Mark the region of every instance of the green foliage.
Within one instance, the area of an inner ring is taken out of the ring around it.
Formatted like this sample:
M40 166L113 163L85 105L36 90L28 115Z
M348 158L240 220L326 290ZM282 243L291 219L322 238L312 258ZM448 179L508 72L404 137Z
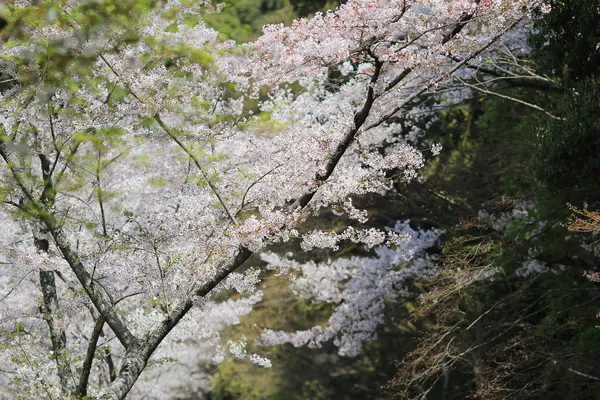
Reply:
M302 16L313 14L318 11L321 11L329 6L332 7L333 5L331 0L289 0L296 14Z
M429 315L435 318L435 324L427 329L417 349L403 360L394 387L401 398L417 398L418 387L431 390L429 399L462 399L468 397L491 399L504 398L504 393L514 393L517 399L543 399L597 398L597 387L594 383L596 361L594 357L600 348L596 315L600 306L597 285L584 277L583 271L593 265L594 256L579 245L579 238L574 238L559 221L563 221L567 213L559 213L555 208L561 201L541 201L529 214L528 221L510 224L503 230L497 231L483 219L473 218L458 225L443 245L440 275L431 281L417 309L417 317ZM535 249L535 258L548 264L549 272L522 276L524 261L531 259L531 249ZM497 203L496 213L509 208L509 204ZM487 271L496 271L494 279L482 279Z
M548 121L542 128L538 135L534 160L532 164L535 175L539 180L554 190L561 190L570 189L578 195L571 194L571 201L575 200L574 196L586 198L597 198L600 181L600 118L600 81L592 79L579 83L560 98L558 106L559 114L565 119Z
M514 102L496 98L473 99L461 105L443 110L427 132L423 139L425 143L442 143L443 153L429 161L422 173L427 177L427 183L397 184L397 191L403 194L399 200L404 211L402 218L425 218L438 226L451 227L462 218L468 218L484 207L486 203L501 196L515 197L532 196L540 193L540 185L532 179L529 168L530 157L535 147L535 128L544 116L530 109L526 109ZM543 97L534 92L511 88L508 95L528 97L537 101L543 101Z
M600 52L598 48L598 41L600 37L600 0L545 0L552 8L550 13L541 17L536 24L536 32L531 38L530 42L534 48L534 54L543 72L567 80L577 80L600 74Z
M226 37L241 42L247 42L255 39L260 35L263 25L281 23L290 24L294 19L337 6L337 2L330 0L239 0L233 1L229 0L222 3L226 5L221 13L205 16L208 25L220 32Z
M398 206L410 217L419 216L440 226L452 227L441 248L440 275L434 280L423 283L424 295L415 305L414 318L433 322L423 326L422 337L413 353L397 356L401 362L398 376L392 383L392 393L402 398L420 398L424 390L430 390L427 399L502 398L508 392L518 399L543 399L598 398L594 356L598 354L597 312L600 307L597 284L585 278L584 270L596 268L597 256L581 247L582 237L568 232L564 225L570 212L564 204L576 194L587 199L598 198L598 115L598 85L590 79L564 95L552 92L544 93L515 88L499 88L511 97L525 98L567 119L553 120L504 99L485 98L445 110L423 139L442 143L444 150L426 169L426 191L419 184L398 186L402 194ZM514 204L524 200L532 205L527 218L509 222L501 231L477 216L479 209L495 215L511 212ZM525 262L533 257L548 266L550 272L523 276ZM551 193L533 177L542 171L554 173L541 182L551 187ZM489 273L496 273L494 280L480 279ZM542 125L545 135L538 134Z
M48 86L48 93L35 94L52 96L53 87L60 86L74 90L75 80L69 78L77 75L86 76L89 71L89 66L96 60L97 55L92 53L84 54L75 50L88 38L108 29L114 32L113 43L126 43L138 40L135 21L141 20L159 2L154 0L107 0L105 1L81 1L70 7L68 12L56 2L50 1L33 2L27 7L16 7L9 5L1 8L5 24L1 34L5 46L10 48L20 44L29 44L37 42L40 46L30 55L44 72L43 77ZM44 27L55 28L68 31L73 31L78 43L74 43L66 39L58 39L39 43L43 40L38 37L30 37L29 28L37 28ZM39 78L26 68L28 60L16 60L18 74L17 78L24 86Z
M234 39L241 42L244 42L252 40L259 36L263 25L270 23L277 23L281 22L290 23L296 17L291 6L287 0L273 0L269 1L259 0L241 0L239 1L225 1L225 7L220 13L206 16L205 19L209 26L221 32L225 37Z

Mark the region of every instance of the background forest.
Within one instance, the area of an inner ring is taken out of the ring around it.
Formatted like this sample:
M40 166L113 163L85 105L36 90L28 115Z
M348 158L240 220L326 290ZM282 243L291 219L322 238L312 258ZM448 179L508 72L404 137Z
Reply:
M469 398L496 399L600 399L600 377L598 370L600 351L600 331L596 315L600 310L600 286L596 274L600 252L597 235L600 217L592 211L600 208L600 3L596 0L568 2L550 0L552 12L538 19L529 40L530 56L525 59L506 60L541 78L537 80L504 80L491 91L477 89L477 81L472 82L473 97L441 109L426 127L421 143L442 143L442 154L421 172L424 182L397 184L393 195L355 199L359 205L369 210L369 225L387 227L394 221L410 219L413 227L444 229L441 242L429 252L437 258L439 273L435 278L414 280L398 298L389 298L385 321L375 342L369 343L356 358L340 357L332 344L316 349L298 349L290 345L261 349L279 368L259 369L248 362L232 360L204 370L210 377L210 393L189 393L188 399L362 399L411 398L444 400ZM284 277L270 276L265 283L263 301L238 325L225 332L229 337L256 337L257 325L297 331L326 321L332 309L293 296ZM229 2L222 12L206 19L225 36L241 42L256 39L263 24L285 22L337 5L324 0L244 0ZM343 229L345 222L330 214L308 223ZM358 247L333 252L321 251L322 260L366 252Z

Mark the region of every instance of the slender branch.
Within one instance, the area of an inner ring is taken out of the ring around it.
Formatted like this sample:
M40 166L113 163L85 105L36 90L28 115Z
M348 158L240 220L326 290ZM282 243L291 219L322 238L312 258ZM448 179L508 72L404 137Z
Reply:
M539 106L511 96L506 95L480 87L481 86L471 84L459 78L458 79L463 85L478 91L485 94L491 95L514 102L523 105L541 112L545 114L549 117L556 120L566 120L563 118L555 115L551 113Z
M106 221L105 214L103 199L100 174L101 174L101 162L102 152L100 146L98 148L98 157L96 169L95 174L96 172L96 180L97 200L99 205L101 216L101 221L102 229L104 237L108 236Z
M91 336L88 342L88 346L85 359L83 363L80 378L75 395L84 398L87 394L88 383L93 361L96 353L97 344L105 322L104 317L100 316L96 319Z
M48 206L52 206L54 202L55 196L55 191L52 182L51 176L52 170L51 166L50 161L46 155L39 153L38 156L39 157L42 169L43 189L40 199L42 203Z
M273 172L278 168L282 166L282 164L279 164L273 168L265 173L256 180L250 184L244 193L243 197L242 198L240 207L236 213L235 216L236 217L242 212L244 207L247 203L246 202L246 198L250 190L263 179L267 176Z
M177 136L164 122L158 114L154 115L154 119L165 132L180 148L184 150L196 166L200 172L214 194L224 209L228 217L235 227L237 224L236 219L230 211L226 204L224 200L215 186L211 181L208 176L203 167L196 156Z
M170 315L168 298L167 297L165 286L164 277L165 274L163 270L158 252L158 249L155 242L153 244L154 249L153 250L155 258L156 263L158 268L159 275L161 283L161 288L164 305L167 316Z
M494 63L490 63L490 68L487 68L481 65L475 65L467 63L465 67L483 74L485 74L496 77L485 82L488 83L494 81L500 81L504 82L510 86L519 87L531 87L542 90L551 91L559 91L560 87L551 79L547 77L538 75L535 72L525 68L521 65L518 66L526 72L526 74L517 74L501 68L498 62ZM446 56L454 62L460 62L464 60L459 57L451 55Z
M508 31L514 27L521 19L517 19L504 30L496 35L489 41L460 62L455 66L410 96L399 105L397 106L390 112L381 117L378 121L365 128L366 131L379 126L391 118L399 111L403 109L420 96L429 90L429 89L445 79L464 66L472 59L482 53L491 46Z
M106 362L109 372L109 374L110 382L114 382L117 377L117 375L115 366L109 346L105 346L104 349L104 361Z
M446 34L442 40L441 45L445 44L451 40L462 31L462 30L468 23L472 21L474 13L464 13L455 24L452 25L452 30ZM405 69L388 84L385 89L386 92L391 90L399 83L409 74L413 71L413 68L409 67ZM425 34L429 32L441 28L438 27L426 30L405 45L403 48L414 42ZM479 3L479 0L475 1L475 3Z
M567 368L568 371L583 377L597 381L600 381L600 378L584 373L573 369L569 367L570 368Z
M214 194L224 209L228 217L235 227L237 225L236 221L216 187L210 180L202 165L200 163L198 159L195 155L177 136L163 121L158 113L156 113L153 118L163 130L192 160L200 172ZM102 54L99 56L115 76L120 76L118 72L114 68ZM144 104L143 100L126 84L127 91L140 103Z
M72 148L69 154L65 159L65 162L62 168L59 172L54 180L54 183L55 187L56 187L62 178L69 164L69 161L74 157L78 150L81 142L76 142L74 146Z
M17 287L19 287L22 282L30 273L34 271L34 269L33 269L31 270L30 270L18 280L18 282L13 285L5 294L0 297L0 302L4 301Z

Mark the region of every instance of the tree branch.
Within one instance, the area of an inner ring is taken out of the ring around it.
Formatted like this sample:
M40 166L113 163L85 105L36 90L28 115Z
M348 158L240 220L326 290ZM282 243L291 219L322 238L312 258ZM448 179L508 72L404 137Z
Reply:
M41 310L49 328L50 336L52 344L53 356L57 364L58 374L62 389L63 394L67 395L73 392L75 385L74 377L70 365L66 347L66 335L64 329L57 325L54 319L54 315L58 309L58 301L56 289L54 271L39 271L40 283L44 301L44 305Z
M200 163L198 159L191 151L163 121L158 113L153 116L153 118L168 136L190 157L213 192L224 209L229 219L230 219L234 226L237 225L235 218L227 206L216 187L210 180L202 165ZM115 76L119 77L120 75L102 54L99 56ZM126 86L128 91L136 100L142 104L144 104L143 100L127 85Z
M541 112L545 114L552 119L559 120L564 120L564 118L555 115L551 113L539 106L535 104L527 102L518 98L502 94L471 84L459 78L457 79L465 86L481 92L482 93L495 96L504 99L523 105Z
M87 390L89 377L97 346L98 341L105 321L103 317L99 316L96 320L89 341L85 359L83 363L79 381L75 395L84 398L87 394Z
M217 198L220 203L223 207L228 217L235 227L237 224L236 219L230 211L221 195L209 178L203 167L196 156L177 136L164 122L161 118L159 114L154 115L154 119L168 136L187 154L199 170L202 176L206 181L212 191Z
M467 64L471 60L486 50L508 31L514 27L521 19L517 19L504 30L496 35L489 41L460 62L448 71L437 78L427 85L410 96L399 105L394 108L393 110L382 117L376 122L365 128L365 130L369 130L380 125L394 116L399 111L403 109L412 102L430 89L430 87L442 81Z
M33 183L27 172L22 159L11 147L12 143L5 134L4 128L0 125L0 154L5 161L17 184L24 193L29 202L28 206L34 211L38 219L52 236L57 246L84 289L100 313L106 320L108 324L124 347L128 348L137 343L138 339L130 332L121 316L117 312L108 293L101 284L92 280L77 252L72 249L68 239L62 229L59 221L46 205L35 198L29 188L33 187Z
M292 203L292 208L298 207L302 208L306 207L317 191L320 186L324 184L331 175L342 157L354 140L358 132L365 122L374 103L376 97L374 89L374 83L378 80L383 64L380 60L375 60L375 70L371 79L371 83L367 91L367 96L362 108L354 115L354 125L344 137L344 138L338 145L335 151L331 156L326 165L323 173L318 173L315 180L316 184L315 188L299 198L296 202Z
M129 349L124 359L118 376L102 395L101 400L119 400L125 397L145 367L149 358L162 341L187 313L193 306L195 297L201 298L206 296L222 281L249 258L254 253L245 247L239 246L229 262L219 268L217 274L201 285L193 292L194 296L188 298L173 310L169 317L165 318L159 325L144 336L138 345ZM305 208L318 190L332 174L342 157L353 141L357 133L366 120L376 97L374 92L373 85L369 85L365 102L362 107L354 116L354 126L344 137L329 160L323 173L318 173L314 180L318 183L315 188L292 203L291 208ZM375 66L375 71L371 79L372 84L377 81L383 64L376 59Z

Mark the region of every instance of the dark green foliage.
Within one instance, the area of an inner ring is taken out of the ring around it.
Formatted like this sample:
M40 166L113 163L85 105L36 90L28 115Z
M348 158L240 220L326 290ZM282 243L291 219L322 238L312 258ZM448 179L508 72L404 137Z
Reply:
M537 178L553 190L573 190L571 201L575 200L574 196L588 200L597 199L600 193L600 81L591 79L577 84L574 88L568 89L564 96L560 98L558 106L559 114L564 120L550 120L541 129L538 135L536 150L534 154L533 169Z
M403 357L398 376L393 383L394 393L403 398L417 398L457 400L469 397L484 399L595 399L599 396L595 370L600 346L596 315L600 306L598 284L587 279L582 271L595 267L595 256L580 246L581 237L573 237L562 224L568 212L558 197L537 201L527 220L515 221L498 230L481 218L473 217L458 224L442 246L440 275L431 281L417 310L418 318L429 314L437 323L426 331L415 352ZM546 264L548 272L523 276L524 262L532 257ZM487 203L486 209L497 215L512 209L511 201ZM493 280L479 279L479 274L490 268L497 271ZM429 388L429 396L418 397Z
M290 0L294 10L298 15L307 15L312 14L323 9L331 1L325 0Z
M259 36L263 25L269 23L274 23L283 21L290 22L293 18L291 7L285 0L241 0L237 1L224 1L225 7L219 14L208 15L204 18L211 27L217 30L227 37L243 42L252 40Z
M329 0L237 0L224 2L226 6L222 12L218 14L208 15L204 17L208 25L222 33L225 37L242 42L252 41L259 36L264 25L278 23L290 24L294 19L312 14L317 11L329 8L335 8L336 2Z
M534 48L535 57L538 61L543 72L567 80L577 80L600 74L600 50L598 46L600 39L600 0L547 0L546 2L552 7L552 11L540 19L535 26L537 33L533 35L530 41Z

